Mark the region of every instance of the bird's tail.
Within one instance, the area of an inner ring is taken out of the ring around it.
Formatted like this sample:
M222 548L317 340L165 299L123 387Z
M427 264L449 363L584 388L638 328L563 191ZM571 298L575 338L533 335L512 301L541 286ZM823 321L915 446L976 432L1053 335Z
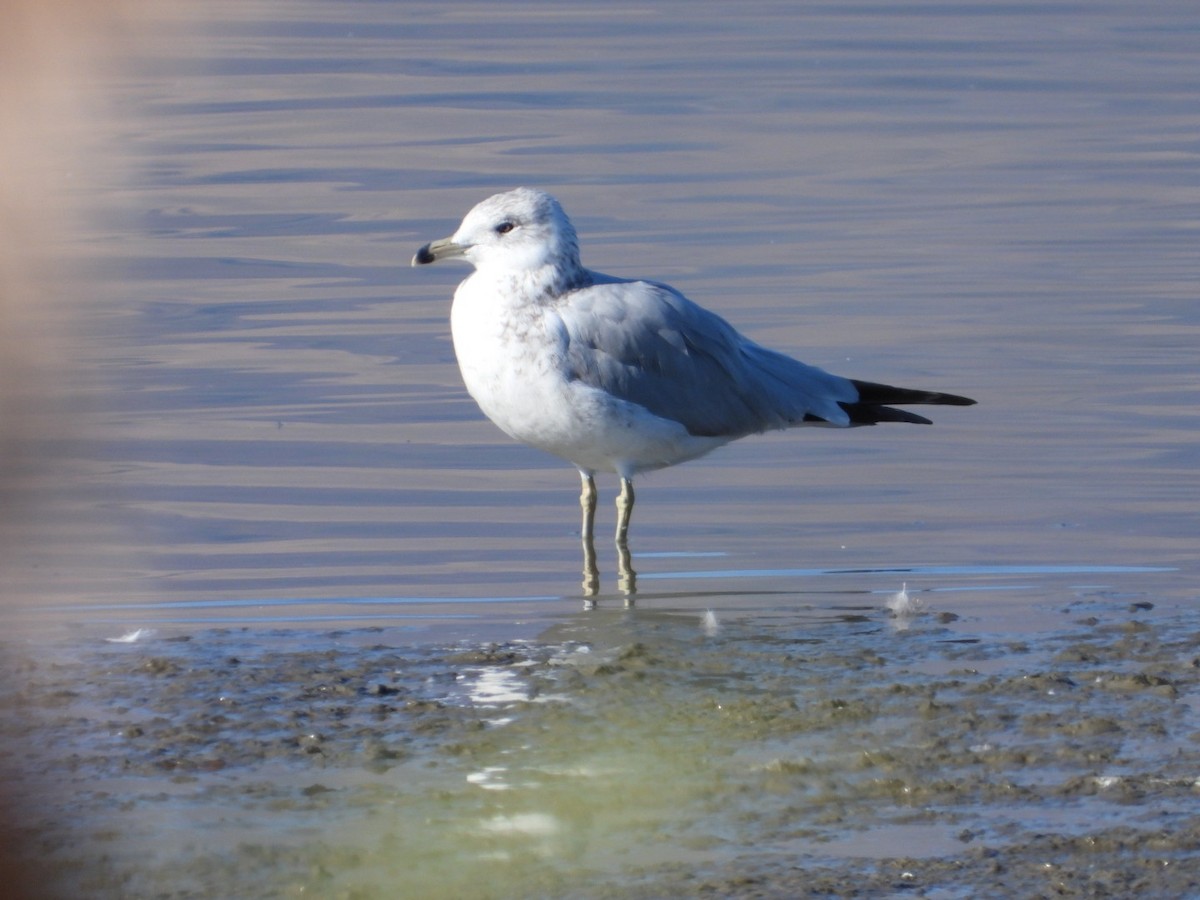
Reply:
M946 405L967 406L976 404L975 400L958 395L897 387L871 382L851 380L859 395L857 401L838 403L851 416L851 425L871 425L883 422L903 422L915 424L932 424L928 418L903 410L891 408L895 405Z

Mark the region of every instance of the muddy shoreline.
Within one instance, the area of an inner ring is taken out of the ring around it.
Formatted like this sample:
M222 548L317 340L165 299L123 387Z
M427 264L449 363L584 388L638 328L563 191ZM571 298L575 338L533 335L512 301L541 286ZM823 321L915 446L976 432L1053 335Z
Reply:
M929 610L899 623L885 608L796 612L760 609L710 617L691 609L602 609L570 616L530 642L420 644L388 628L278 633L229 628L150 636L128 643L7 644L2 657L7 692L0 708L10 806L19 810L16 844L61 897L502 897L1183 896L1200 890L1200 822L1196 816L1200 622L1186 609L1100 596L1068 599L1053 633L1015 638L972 633L971 617Z

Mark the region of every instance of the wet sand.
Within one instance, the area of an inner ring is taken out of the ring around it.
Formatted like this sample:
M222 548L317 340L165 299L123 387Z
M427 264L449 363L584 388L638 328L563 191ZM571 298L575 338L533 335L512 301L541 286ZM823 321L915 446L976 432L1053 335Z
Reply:
M965 603L913 593L922 610L897 620L880 596L842 606L749 600L716 615L679 601L570 614L532 639L437 644L393 628L265 632L242 628L144 633L130 643L91 640L5 647L0 739L9 751L6 774L32 815L21 823L23 847L51 870L58 896L119 897L885 897L1185 896L1200 888L1196 802L1198 632L1185 607L1099 592L1078 592L1042 610L1056 625L1028 635L999 635Z

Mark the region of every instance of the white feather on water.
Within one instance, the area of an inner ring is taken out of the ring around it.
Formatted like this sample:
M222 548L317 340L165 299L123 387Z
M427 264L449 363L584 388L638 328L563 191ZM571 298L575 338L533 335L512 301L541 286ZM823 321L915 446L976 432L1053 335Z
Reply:
M154 629L146 628L140 628L117 637L106 638L105 641L113 643L133 643L153 636L155 632Z
M925 602L918 597L912 597L907 591L907 584L902 582L902 590L889 596L886 602L887 607L895 618L902 619L910 618L918 615L925 611Z

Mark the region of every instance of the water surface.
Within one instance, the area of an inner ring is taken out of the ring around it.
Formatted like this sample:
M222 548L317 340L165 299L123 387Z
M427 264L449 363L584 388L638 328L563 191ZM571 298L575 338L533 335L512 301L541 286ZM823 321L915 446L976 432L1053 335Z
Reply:
M558 195L579 229L585 265L615 274L667 280L759 341L847 376L968 394L979 406L935 411L935 426L806 431L748 439L699 461L641 478L631 540L642 591L619 639L574 635L570 646L635 645L657 615L686 617L687 641L670 632L650 668L664 685L643 703L699 703L698 682L675 671L704 612L746 623L722 648L733 681L787 680L746 648L826 621L869 622L865 649L852 629L825 637L886 658L886 597L904 584L944 619L925 661L886 671L907 691L948 670L936 639L983 641L1017 680L1058 653L1064 611L1082 603L1102 621L1150 603L1167 631L1194 632L1199 332L1195 42L1200 18L1190 4L739 4L602 5L266 2L220 5L186 37L143 51L145 67L109 85L121 115L120 161L133 178L89 189L97 226L77 242L94 275L79 358L87 410L53 451L61 463L29 490L41 505L6 576L16 638L93 651L138 628L219 648L244 626L257 636L235 655L268 654L281 633L298 660L347 629L385 628L383 644L443 655L454 642L534 640L539 667L567 647L548 629L579 621L578 479L568 465L511 443L481 416L461 387L449 339L449 297L465 270L409 268L415 247L452 232L463 213L485 195L526 183ZM688 853L750 841L807 854L814 838L836 851L866 820L790 835L769 823L742 830L719 817ZM777 759L786 782L796 753L727 742L737 780ZM944 850L958 838L926 821L892 820L886 837ZM539 834L538 808L479 811L469 799L467 820ZM602 615L618 614L615 553L601 542ZM614 484L601 480L600 533L612 528ZM1194 729L1194 703L1171 719L1184 735ZM578 722L536 719L563 740ZM419 764L448 752L437 743L412 750ZM680 849L645 865L696 863ZM1031 657L1004 655L1020 641L1032 642Z
M577 587L575 477L568 466L511 443L483 419L461 389L448 336L448 298L463 270L410 270L414 246L452 231L463 212L486 194L525 182L557 193L577 222L587 265L607 272L667 279L759 340L845 375L968 393L980 407L937 411L935 427L792 433L743 441L696 463L641 478L633 541L637 569L658 587L687 590L691 570L746 571L730 591L761 587L751 571L1119 564L1188 568L1194 543L1196 377L1193 15L1187 5L994 7L989 5L785 9L751 4L733 20L714 6L555 10L522 5L305 3L232 6L195 39L163 47L148 74L112 86L134 118L123 147L136 178L98 201L133 214L95 234L86 249L104 275L91 361L113 390L92 418L66 493L70 526L52 523L28 558L44 572L41 548L73 548L35 588L87 604L111 600L166 601L524 598L573 594ZM80 521L102 493L101 523ZM601 554L611 590L616 561Z

